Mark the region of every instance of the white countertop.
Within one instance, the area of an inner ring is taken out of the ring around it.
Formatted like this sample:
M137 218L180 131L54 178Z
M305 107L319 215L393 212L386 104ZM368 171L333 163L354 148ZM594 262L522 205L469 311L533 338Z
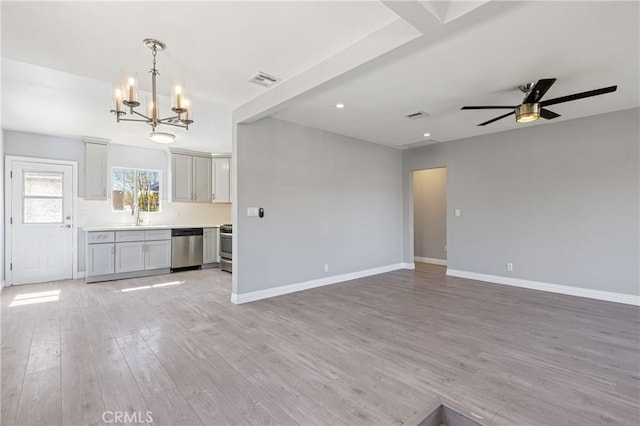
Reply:
M172 229L195 228L217 228L221 226L221 224L196 224L192 225L142 225L138 226L134 225L115 225L93 226L85 226L80 228L86 232L107 231L115 231L138 230L153 230Z

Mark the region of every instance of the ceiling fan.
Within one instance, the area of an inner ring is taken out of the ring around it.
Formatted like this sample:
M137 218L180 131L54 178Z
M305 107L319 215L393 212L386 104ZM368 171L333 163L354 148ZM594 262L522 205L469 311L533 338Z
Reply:
M613 92L617 91L617 86L612 86L565 96L547 100L541 101L542 98L555 82L556 78L542 79L535 83L527 83L518 87L525 95L523 101L520 105L512 106L465 106L460 109L465 110L498 109L509 109L514 110L508 113L479 124L477 126L484 126L512 115L516 115L516 121L520 123L534 121L541 117L550 120L558 117L561 115L545 108L545 107L557 104Z

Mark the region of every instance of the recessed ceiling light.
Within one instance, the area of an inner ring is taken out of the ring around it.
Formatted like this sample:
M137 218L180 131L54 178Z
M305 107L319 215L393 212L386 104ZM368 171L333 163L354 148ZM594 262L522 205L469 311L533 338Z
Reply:
M424 137L429 137L430 135L430 133L424 133Z
M341 103L339 103L335 105L337 107L335 108L341 109L345 107L345 105Z

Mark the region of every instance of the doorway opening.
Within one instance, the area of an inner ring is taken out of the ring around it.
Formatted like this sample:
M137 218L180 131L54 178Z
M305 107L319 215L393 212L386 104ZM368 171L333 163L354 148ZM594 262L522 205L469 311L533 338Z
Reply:
M414 262L416 262L416 269L432 269L444 272L443 266L447 266L447 167L437 168L413 171L413 228Z

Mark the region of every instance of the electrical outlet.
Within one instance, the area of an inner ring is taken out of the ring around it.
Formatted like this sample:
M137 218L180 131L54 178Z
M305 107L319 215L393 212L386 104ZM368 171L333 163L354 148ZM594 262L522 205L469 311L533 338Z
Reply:
M454 213L456 217L460 217L461 216L461 212L460 209L455 209Z
M507 264L506 262L506 270L509 271L513 271L513 263L508 262Z
M329 272L329 265L330 264L326 263L324 265L324 272Z

